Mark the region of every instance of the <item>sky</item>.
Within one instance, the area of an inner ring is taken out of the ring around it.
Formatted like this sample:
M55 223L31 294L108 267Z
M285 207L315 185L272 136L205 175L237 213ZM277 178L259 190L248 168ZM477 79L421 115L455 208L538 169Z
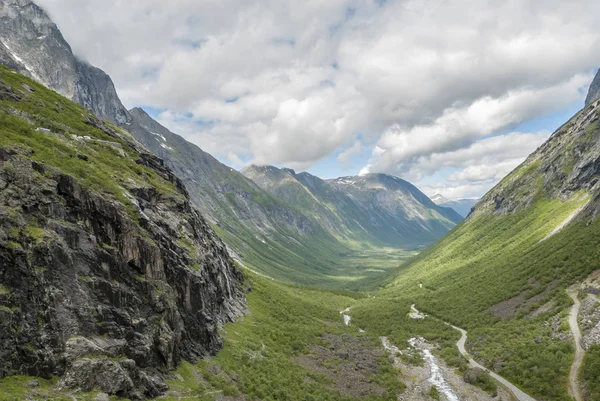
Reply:
M450 199L481 196L519 164L582 106L588 87L600 63L600 2L593 0L404 0L261 0L38 0L57 24L77 55L110 74L126 107L142 107L158 121L237 170L250 163L285 166L327 178L368 173L387 173L406 179L431 196L438 193Z

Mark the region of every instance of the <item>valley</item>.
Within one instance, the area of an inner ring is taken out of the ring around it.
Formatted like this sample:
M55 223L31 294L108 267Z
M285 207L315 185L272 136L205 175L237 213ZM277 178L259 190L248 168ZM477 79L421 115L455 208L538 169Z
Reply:
M280 166L248 164L238 172L162 125L142 108L125 109L109 76L78 58L46 12L29 0L0 0L0 247L0 400L115 401L137 400L308 401L600 401L600 98L598 73L584 107L480 199L449 200L440 195L430 198L410 182L389 174L368 172L328 180Z

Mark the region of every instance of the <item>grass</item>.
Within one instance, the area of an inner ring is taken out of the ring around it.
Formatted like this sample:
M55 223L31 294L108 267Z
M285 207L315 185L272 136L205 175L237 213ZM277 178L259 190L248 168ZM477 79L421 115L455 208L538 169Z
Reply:
M138 152L128 142L129 135L115 127L98 128L90 121L97 121L90 111L70 101L56 93L25 77L13 73L6 67L0 65L0 81L11 88L21 96L21 100L7 99L0 100L0 124L2 131L0 138L0 146L21 149L27 158L55 168L66 174L73 176L85 187L93 191L111 196L127 207L133 215L131 203L125 194L127 186L133 181L139 186L153 187L163 194L177 199L183 197L172 182L166 180L153 170L136 162L139 157ZM34 88L35 92L31 93L22 87L23 82ZM88 158L87 162L77 156L84 153ZM5 163L4 169L9 170L15 167ZM50 130L51 134L37 129L41 127ZM40 232L31 232L37 238ZM123 149L123 153L116 149Z
M470 219L451 232L448 236L404 266L394 278L389 279L385 289L375 294L376 298L361 299L353 309L353 317L360 326L379 335L390 335L396 343L405 342L409 336L420 335L441 345L440 355L450 364L463 369L464 360L457 354L455 344L458 334L436 324L435 320L415 322L405 317L412 302L428 314L442 318L469 331L468 347L471 354L484 365L496 369L499 373L531 394L545 399L568 400L566 381L573 356L572 341L557 341L550 323L554 315L562 316L563 322L570 304L565 289L573 283L580 282L592 272L600 268L600 223L574 223L545 241L539 242L587 199L578 195L567 201L540 199L527 209L502 217L484 213ZM513 318L506 320L492 314L489 308L520 294L536 302L515 311ZM536 317L529 316L532 311L549 302L553 302L548 311Z
M586 401L600 401L600 345L596 345L589 348L585 356L580 376L585 384L585 389L584 389Z
M326 333L358 335L356 329L344 326L339 311L356 301L344 295L335 295L325 291L292 287L250 273L252 290L248 295L248 303L251 313L235 323L226 325L224 333L224 347L215 358L194 364L185 363L175 372L180 376L169 383L173 392L165 399L170 400L182 396L196 396L200 398L218 392L232 396L243 394L251 399L274 400L351 400L356 398L342 396L330 387L330 381L327 377L310 372L293 361L294 357L309 353L311 345L323 345L322 335ZM366 400L396 400L396 394L402 392L404 388L388 358L381 358L376 381L388 391L382 396L370 396Z
M54 378L50 380L39 378L24 376L11 376L0 380L0 401L18 401L26 399L46 399L54 401L72 401L74 397L70 394L74 391L60 389L57 385L58 383L58 378ZM99 392L94 391L89 393L77 392L77 400L82 401L96 401L99 394ZM112 396L108 399L112 401L126 401L118 397ZM35 385L31 382L35 380Z

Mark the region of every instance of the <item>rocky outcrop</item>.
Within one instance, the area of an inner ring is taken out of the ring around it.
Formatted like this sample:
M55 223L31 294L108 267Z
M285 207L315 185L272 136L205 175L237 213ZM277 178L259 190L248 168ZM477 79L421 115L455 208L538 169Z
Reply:
M497 215L504 215L524 209L541 197L566 200L583 191L593 198L577 217L595 217L600 209L600 143L598 139L600 135L600 101L597 100L587 106L561 127L521 165L505 178L478 203L474 210L475 215L481 212L490 211Z
M595 76L591 84L586 98L585 103L586 106L599 99L600 99L600 69Z
M120 102L111 79L106 73L77 58L57 27L44 10L29 0L0 0L0 62L35 80L92 110L97 116L118 124L126 123L130 118L126 109Z
M99 389L106 393L138 399L156 396L165 391L164 376L183 359L191 361L214 353L221 347L218 327L245 312L241 273L233 264L224 246L201 216L191 207L184 186L161 161L128 139L120 141L128 156L137 154L137 164L148 168L177 189L177 194L165 194L153 187L138 185L136 179L118 179L127 202L91 190L78 179L36 159L32 149L22 145L0 147L0 377L21 374L45 377L60 376L62 385L84 390ZM93 151L80 145L82 139L63 139L72 147L81 146L78 156L93 155ZM87 121L117 139L117 134L98 120Z
M581 303L580 316L580 322L579 322L582 333L582 347L586 350L595 345L600 345L600 303L596 294L583 294L584 297Z

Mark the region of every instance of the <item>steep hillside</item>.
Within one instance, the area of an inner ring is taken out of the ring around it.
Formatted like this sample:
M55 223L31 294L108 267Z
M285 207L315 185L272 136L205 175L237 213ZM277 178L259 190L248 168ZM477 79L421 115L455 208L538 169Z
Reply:
M468 218L447 236L403 268L376 300L370 300L355 308L355 318L360 325L383 333L402 329L403 321L393 309L397 305L416 303L422 311L469 330L467 349L479 362L507 378L538 399L569 400L567 381L573 357L573 338L570 334L568 316L572 301L565 290L569 287L582 299L586 299L586 293L600 292L583 281L600 267L600 223L596 217L600 206L600 116L599 101L594 101L554 133L549 140L483 198ZM592 333L600 328L599 306L590 297L589 314L584 319L589 331L583 331L588 352L581 372L575 372L582 382L581 389L587 400L598 400L598 395L593 367L597 366L600 337ZM406 341L400 335L397 341Z
M417 247L432 243L449 231L462 218L451 209L438 207L414 186L407 182L398 178L382 174L373 174L357 177L345 177L332 180L323 180L304 172L297 174L291 169L281 169L271 166L251 166L241 170L243 174L254 181L263 189L315 218L333 235L343 240L372 243L381 246L406 247Z
M336 284L336 277L343 278L348 274L338 256L350 252L349 247L339 242L322 227L317 220L264 191L253 182L235 170L219 162L213 157L162 126L140 109L130 110L132 122L127 128L131 134L153 152L164 160L183 181L189 189L193 203L209 217L214 227L241 260L252 269L276 279L311 285L344 285L343 281Z
M26 374L44 377L61 376L61 383L68 388L100 389L108 393L132 397L155 396L165 391L164 376L184 360L192 361L217 351L222 346L218 328L243 312L242 276L230 258L225 247L202 217L191 207L185 187L160 160L146 151L125 132L96 118L92 113L38 84L0 65L0 322L0 376Z
M189 186L191 202L207 217L238 258L251 268L273 277L312 285L328 280L329 275L348 276L335 259L336 255L348 253L349 249L338 242L314 221L274 199L236 171L222 164L205 152L165 129L138 108L128 112L120 102L110 78L106 74L75 57L56 26L42 9L29 0L0 0L1 37L0 50L0 62L35 79L50 88L90 109L99 116L120 125L150 150L164 159L169 167ZM159 139L168 137L168 143Z
M120 102L111 79L101 70L90 65L74 56L70 47L54 23L43 10L30 0L0 0L0 62L37 81L91 110L99 117L117 123L126 123L129 119L127 111Z

